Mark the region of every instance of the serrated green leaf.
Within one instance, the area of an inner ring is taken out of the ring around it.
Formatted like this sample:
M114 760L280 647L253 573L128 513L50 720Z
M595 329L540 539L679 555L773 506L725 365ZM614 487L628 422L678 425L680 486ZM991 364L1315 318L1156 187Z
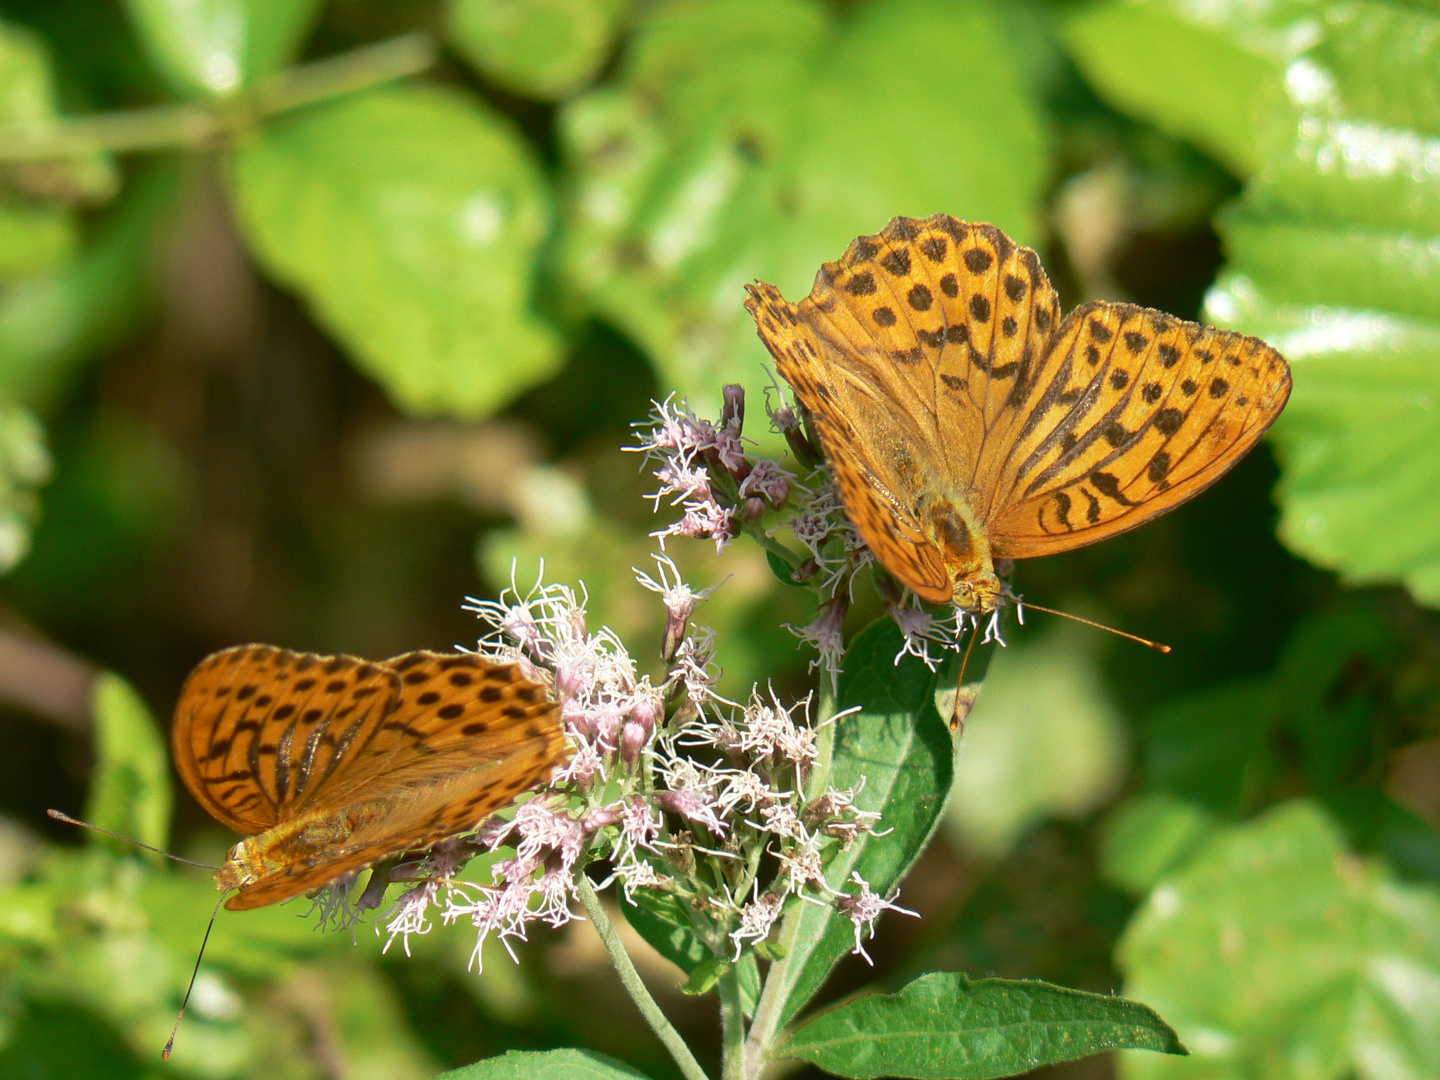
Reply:
M93 688L91 709L94 723L96 763L85 815L90 822L158 848L166 847L173 801L168 752L156 722L142 700L122 678L109 672L98 675ZM95 842L114 846L120 842L97 836Z
M596 311L644 345L668 384L704 410L725 382L744 382L758 394L760 365L768 358L739 302L744 282L761 277L797 298L809 290L821 262L836 258L856 235L877 231L895 214L953 213L970 220L993 220L1025 243L1035 238L1037 200L1045 173L1045 141L1034 103L986 3L888 0L852 7L841 23L812 0L720 0L714 4L658 4L636 31L616 82L572 101L561 115L562 138L574 181L560 252L562 264Z
M474 1063L439 1075L434 1080L646 1080L645 1075L620 1062L598 1052L570 1049L541 1052L510 1051L502 1056Z
M1148 1006L1111 996L1081 992L1040 982L997 979L971 980L961 974L929 973L912 982L897 994L866 996L828 1010L799 1028L776 1052L775 1057L798 1057L838 1076L864 1078L888 1076L954 1080L989 1080L1114 1049L1142 1049L1168 1054L1186 1054L1173 1030Z
M528 147L507 122L474 99L438 88L390 87L350 97L272 125L234 155L232 173L239 214L246 237L268 271L306 296L319 320L346 346L356 363L408 411L474 417L485 415L553 374L562 358L558 336L529 307L535 252L548 227L549 209L542 177Z
M907 655L896 665L903 641L893 621L883 616L856 634L845 657L838 698L839 709L859 708L835 722L833 765L829 777L814 779L839 789L857 788L856 807L881 813L880 830L891 830L883 836L861 836L850 848L835 855L826 866L826 879L837 891L855 892L852 874L858 873L878 895L888 895L920 854L937 825L953 777L953 750L949 732L933 706L934 676L917 658ZM792 1019L817 991L839 959L855 948L856 932L850 920L827 906L797 904L783 920L777 943L788 955L768 973L762 1008L777 1010L780 1026Z
M1126 975L1126 994L1149 1002L1172 1023L1195 1057L1183 1066L1159 1058L1136 1057L1126 1061L1125 1074L1133 1080L1167 1080L1171 1077L1324 1076L1360 1075L1415 1080L1440 1075L1440 891L1397 884L1380 865L1363 863L1346 853L1336 829L1315 805L1298 801L1278 807L1252 823L1216 832L1183 867L1161 880L1127 928L1116 955Z
M1440 322L1367 310L1276 303L1265 296L1247 276L1229 276L1210 292L1206 305L1212 316L1248 333L1265 337L1289 358L1296 380L1290 401L1272 433L1283 467L1277 494L1281 509L1279 536L1295 552L1357 584L1401 580L1421 602L1440 605L1440 506L1428 495L1440 482L1440 461L1427 451L1440 437Z
M483 73L501 85L525 95L546 100L561 100L591 80L608 56L629 0L450 0L448 18L449 37L459 51Z
M185 96L227 97L252 84L257 78L272 73L295 57L319 9L321 0L125 0L129 14L156 67L176 91Z

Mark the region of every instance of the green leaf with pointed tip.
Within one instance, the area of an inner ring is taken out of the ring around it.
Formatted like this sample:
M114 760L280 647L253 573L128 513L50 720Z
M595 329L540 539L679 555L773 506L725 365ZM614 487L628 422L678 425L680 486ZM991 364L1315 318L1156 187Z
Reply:
M904 642L892 619L882 616L855 636L845 657L837 708L858 710L835 721L833 763L829 777L812 777L812 794L822 782L840 790L855 789L858 809L880 812L879 830L891 830L882 836L861 836L848 849L837 852L826 865L826 879L838 892L856 892L852 876L858 873L880 896L889 896L933 835L953 778L953 750L949 732L933 706L935 675L917 658L908 654L895 664ZM849 919L828 906L795 904L783 921L777 944L787 952L784 961L771 968L764 995L779 1004L764 1004L761 1008L777 1008L784 1025L813 997L839 959L856 947L856 929Z
M126 0L129 14L156 67L176 91L190 97L227 97L291 61L298 52L320 8L320 0Z
M628 0L450 0L448 26L450 40L477 69L501 85L525 95L546 100L561 100L591 80L608 58Z
M1135 1057L1126 1062L1126 1076L1134 1080L1204 1077L1213 1080L1260 1076L1382 1076L1396 1080L1420 1080L1440 1075L1440 890L1398 884L1380 864L1362 862L1347 852L1335 827L1315 804L1296 802L1280 806L1253 822L1215 832L1184 865L1164 878L1137 912L1118 946L1117 959L1126 974L1125 993L1149 1002L1172 1023L1195 1056L1183 1065L1159 1058Z
M989 4L948 0L887 0L851 7L842 21L814 0L717 0L713 3L654 5L633 36L616 80L567 104L560 119L563 146L573 181L560 248L561 264L596 312L623 329L649 352L662 377L704 412L726 382L740 382L759 395L762 365L770 360L741 304L743 283L762 277L796 300L810 289L821 262L838 258L855 236L880 230L892 216L942 213L998 223L1023 243L1034 240L1047 147L1036 107Z
M612 1058L593 1051L563 1049L543 1052L510 1051L502 1056L474 1063L439 1075L434 1080L648 1080L643 1074Z
M473 98L448 90L407 86L368 91L272 124L233 156L233 183L242 229L266 269L307 298L319 319L346 347L357 364L407 412L484 416L555 373L562 357L559 337L529 306L536 251L548 228L549 209L543 177L528 147L507 121Z
M772 1056L801 1058L835 1075L854 1078L909 1077L931 1080L990 1080L1115 1049L1140 1049L1179 1055L1187 1053L1172 1029L1148 1006L1109 995L1082 992L1040 982L1000 979L971 980L962 974L930 973L912 982L897 994L865 996L825 1011L796 1031Z
M166 847L173 801L168 752L157 724L136 692L120 676L106 672L96 678L91 696L97 759L85 816L92 823L158 848ZM95 835L96 842L113 845L119 842Z

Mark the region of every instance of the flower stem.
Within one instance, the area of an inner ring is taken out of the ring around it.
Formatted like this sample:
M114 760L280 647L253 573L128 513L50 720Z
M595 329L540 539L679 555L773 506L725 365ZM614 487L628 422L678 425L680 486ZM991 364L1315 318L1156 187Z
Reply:
M576 891L585 910L610 955L621 981L649 1025L677 1063L685 1080L709 1080L687 1045L650 994L619 938L618 933L584 871L576 873Z
M732 966L720 979L717 987L720 999L722 1026L722 1080L751 1080L752 1074L747 1071L746 1048L746 1034L738 971Z
M779 1033L781 1013L786 1004L785 993L788 986L786 975L800 929L800 910L803 905L797 904L781 922L776 942L782 956L770 965L744 1046L742 1071L736 1075L743 1080L760 1076L771 1045ZM834 724L826 723L837 711L837 701L828 680L822 676L815 726L818 735L816 763L811 775L809 793L812 798L829 784L834 749ZM725 1049L727 1069L731 1050L727 1041ZM731 1080L728 1070L725 1080Z
M66 158L97 152L123 152L181 148L203 149L255 118L262 118L422 72L434 65L436 50L429 36L418 31L286 70L262 80L248 93L214 103L186 103L104 113L0 129L0 162Z

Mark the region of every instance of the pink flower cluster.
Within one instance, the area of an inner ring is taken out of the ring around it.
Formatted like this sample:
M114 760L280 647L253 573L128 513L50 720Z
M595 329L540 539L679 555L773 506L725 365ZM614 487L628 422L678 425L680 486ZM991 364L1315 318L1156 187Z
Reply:
M717 693L712 632L691 626L691 616L709 592L690 590L669 557L656 555L656 577L636 572L641 585L659 594L667 610L668 674L658 687L636 673L636 663L613 631L589 629L584 599L567 586L538 584L522 597L513 584L498 600L469 602L490 629L480 642L480 656L523 665L530 677L551 684L575 752L551 783L506 819L494 819L473 836L445 842L402 875L416 883L384 917L390 943L428 932L433 911L446 923L467 919L478 931L473 962L492 933L509 948L538 920L556 928L575 918L576 878L590 864L604 864L603 887L616 883L629 898L639 890L662 890L693 914L694 932L717 955L763 940L792 894L833 906L853 919L858 937L890 903L876 900L863 881L831 883L824 872L832 854L874 830L879 816L856 806L858 790L810 789L818 752L807 701L786 707L774 693L754 692L743 707ZM477 854L490 857L488 883L460 878L461 869Z

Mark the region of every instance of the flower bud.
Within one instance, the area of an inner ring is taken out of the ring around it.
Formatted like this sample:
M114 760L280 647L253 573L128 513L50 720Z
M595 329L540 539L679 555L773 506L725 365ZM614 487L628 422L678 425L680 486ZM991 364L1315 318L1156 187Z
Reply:
M739 436L743 429L745 405L745 390L740 384L726 384L722 389L723 401L721 424L722 429L731 435Z

